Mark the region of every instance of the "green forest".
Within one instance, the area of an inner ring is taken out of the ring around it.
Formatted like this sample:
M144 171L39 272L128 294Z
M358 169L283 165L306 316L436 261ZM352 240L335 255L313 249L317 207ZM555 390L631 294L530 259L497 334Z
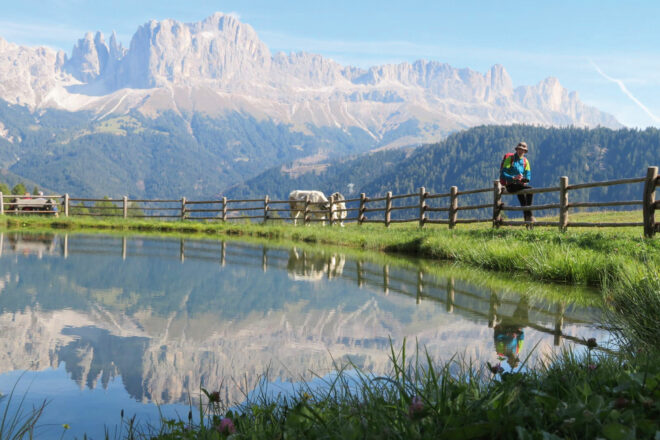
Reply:
M133 198L180 197L207 198L218 194L224 189L256 175L273 166L316 154L322 151L330 151L332 157L367 151L377 144L364 130L308 127L304 133L284 124L235 113L228 114L221 118L212 118L200 113L182 114L166 112L153 119L136 112L99 120L93 114L85 112L74 113L52 109L34 113L23 107L10 105L0 100L0 122L6 132L0 139L0 181L12 186L21 183L29 187L36 185L56 193L68 193L79 197L126 196Z
M653 128L642 130L627 129L613 130L604 128L588 129L572 127L564 128L550 128L526 125L481 126L453 134L441 142L411 150L393 150L361 155L336 163L331 163L322 171L293 177L280 171L280 167L270 170L231 189L229 196L261 196L266 193L272 197L285 198L292 189L318 189L328 193L339 191L348 197L356 197L362 192L375 198L391 190L394 194L415 193L422 185L431 193L446 193L452 185L462 190L491 187L499 175L499 165L504 154L513 151L516 144L524 140L529 146L528 156L532 172L531 185L535 187L558 186L560 176L568 176L571 184L645 176L647 167L660 165L660 130ZM572 192L571 199L577 201L641 200L642 184L613 186Z
M76 197L180 198L197 199L261 197L267 194L273 199L285 199L292 189L319 189L329 194L336 191L352 198L364 192L373 197L391 191L396 194L417 192L422 185L431 193L446 192L454 184L460 189L489 188L497 177L501 157L523 139L530 147L528 156L532 170L532 187L556 186L560 176L568 176L570 183L597 181L644 176L646 167L660 164L660 133L659 129L553 128L527 125L481 126L455 133L437 143L420 147L375 151L380 144L361 129L320 128L309 126L302 132L288 125L234 113L215 119L200 113L182 114L167 111L152 119L136 112L99 120L92 113L49 110L33 113L27 109L0 101L0 121L4 127L0 142L0 181L3 193L31 192L36 186L46 193L68 193ZM640 200L641 185L624 185L571 194L572 200ZM322 163L302 168L296 160L317 155L325 158Z

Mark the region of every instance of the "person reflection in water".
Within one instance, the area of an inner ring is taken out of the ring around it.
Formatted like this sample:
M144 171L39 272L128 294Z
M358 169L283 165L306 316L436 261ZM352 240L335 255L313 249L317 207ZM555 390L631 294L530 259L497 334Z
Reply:
M511 369L515 369L520 364L520 353L522 349L524 341L524 324L528 322L528 303L525 297L522 296L512 316L501 316L501 320L494 328L494 343L497 355L501 360L506 359Z

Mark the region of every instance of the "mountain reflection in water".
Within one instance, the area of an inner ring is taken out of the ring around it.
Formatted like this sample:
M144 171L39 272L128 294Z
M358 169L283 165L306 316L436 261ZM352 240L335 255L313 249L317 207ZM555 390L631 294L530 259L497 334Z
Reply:
M332 371L332 358L341 362L350 358L356 365L380 375L388 371L390 339L397 349L405 339L418 341L436 360L448 359L457 352L483 363L503 358L514 366L538 344L534 356L544 356L565 343L580 343L587 337L606 337L592 326L594 309L580 307L564 302L551 303L481 287L456 278L433 275L416 268L349 259L338 253L276 248L244 243L203 240L11 233L0 234L0 373L31 369L41 371L62 366L82 390L104 387L119 376L130 397L142 402L176 403L188 401L188 392L197 393L200 385L213 390L225 384L224 397L239 402L267 369L271 380L299 381Z

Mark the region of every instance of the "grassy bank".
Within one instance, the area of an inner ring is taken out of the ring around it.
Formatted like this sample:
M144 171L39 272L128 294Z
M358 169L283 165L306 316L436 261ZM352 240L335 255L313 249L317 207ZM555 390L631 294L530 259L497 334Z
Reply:
M297 227L279 222L266 224L235 223L161 222L148 220L79 218L15 217L6 216L0 220L0 226L10 229L35 229L125 231L191 234L201 234L209 236L232 236L255 237L284 241L336 246L409 255L435 260L455 261L474 267L508 273L524 274L537 280L596 286L604 286L622 279L624 275L635 280L643 279L649 271L657 271L660 266L660 238L644 240L641 228L574 229L562 233L553 228L538 227L531 231L511 228L494 229L486 225L448 229L444 226L428 226L422 229L414 225L395 225L388 229L380 225L350 225L344 228L319 226ZM640 214L625 213L579 214L572 216L575 221L628 221Z

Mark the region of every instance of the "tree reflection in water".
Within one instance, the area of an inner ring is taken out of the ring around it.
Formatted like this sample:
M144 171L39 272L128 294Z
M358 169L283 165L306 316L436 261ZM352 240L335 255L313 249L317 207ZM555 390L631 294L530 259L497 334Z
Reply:
M379 264L364 260L352 260L335 252L315 252L302 248L285 249L235 242L70 235L0 234L0 329L4 337L0 341L0 373L29 368L43 369L64 363L67 373L83 388L105 387L112 378L120 376L131 397L143 402L187 402L189 389L227 387L222 395L238 400L269 366L272 380L296 381L312 379L312 372L323 374L332 368L331 355L338 360L350 359L360 366L379 374L387 372L390 338L397 347L405 338L418 340L438 360L462 350L483 362L493 358L493 346L514 367L520 361L523 337L536 342L551 334L549 346L562 344L564 340L580 343L585 336L592 337L590 310L561 303L532 302L525 296L497 291L454 277L451 267L443 277L410 264L400 265L394 260ZM232 379L246 378L242 391ZM38 246L41 252L23 253Z

